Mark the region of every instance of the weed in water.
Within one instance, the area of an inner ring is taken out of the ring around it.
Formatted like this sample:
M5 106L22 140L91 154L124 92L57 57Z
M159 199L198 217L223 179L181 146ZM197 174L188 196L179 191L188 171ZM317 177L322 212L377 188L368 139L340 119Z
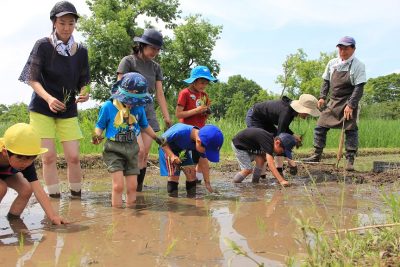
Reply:
M20 236L18 242L18 247L16 247L16 248L18 255L22 255L23 251L24 251L25 237L23 233L21 231Z

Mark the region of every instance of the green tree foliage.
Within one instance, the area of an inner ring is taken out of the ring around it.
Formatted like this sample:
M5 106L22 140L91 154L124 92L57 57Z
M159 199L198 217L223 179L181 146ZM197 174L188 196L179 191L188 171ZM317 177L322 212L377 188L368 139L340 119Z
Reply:
M178 9L179 4L178 0L144 0L140 1L134 0L87 0L87 3L92 13L91 17L84 17L79 20L79 29L84 35L89 52L89 61L91 74L91 78L94 83L94 88L92 92L94 98L100 100L106 99L109 95L109 87L116 79L116 70L121 59L125 56L131 53L132 40L134 36L138 36L143 33L143 29L139 28L137 24L138 17L142 15L162 21L166 23L167 27L174 27L173 21L180 16Z
M239 75L234 75L229 78L227 83L220 82L209 86L207 90L211 100L211 109L215 118L224 118L229 116L233 118L240 117L244 117L249 107L251 107L254 103L263 101L274 98L268 92L262 89L258 84Z
M318 97L322 81L321 77L328 62L328 61L336 56L336 52L330 53L331 54L321 52L319 58L314 60L309 60L307 55L302 49L298 49L296 53L288 55L285 61L282 65L283 69L283 74L277 76L276 83L282 85L282 91L281 96L285 94L292 98L298 98L301 94L306 93L311 94Z
M375 78L370 78L367 82L364 89L365 92L364 97L364 101L369 104L376 103L388 102L399 101L400 97L400 73L393 73L388 75Z
M212 58L212 52L222 30L222 26L214 26L205 20L201 19L200 15L186 17L184 23L174 28L174 36L172 39L166 38L165 43L165 48L160 54L160 63L164 72L164 91L171 103L176 103L176 98L179 91L186 85L181 81L190 76L191 69L198 65L204 65L208 67L215 76L219 73L219 65L217 61Z
M29 123L29 119L28 108L26 104L24 103L16 103L11 105L7 106L3 104L0 105L1 112L0 115L0 123L4 126L8 126L21 122Z

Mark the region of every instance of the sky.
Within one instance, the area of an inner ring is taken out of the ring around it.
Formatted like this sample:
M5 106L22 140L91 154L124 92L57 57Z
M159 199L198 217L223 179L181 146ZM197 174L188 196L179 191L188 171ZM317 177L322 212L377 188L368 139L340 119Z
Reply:
M366 66L367 78L374 78L395 72L400 74L400 21L399 16L400 0L341 0L331 1L309 0L248 0L244 1L234 0L180 0L180 8L184 17L190 14L200 14L213 25L221 25L223 28L214 50L213 57L220 63L221 69L218 78L225 83L230 76L239 74L246 78L254 81L266 90L279 93L281 89L275 82L278 75L282 74L282 64L288 55L294 53L301 47L308 56L308 59L317 59L321 52L333 52L340 37L348 35L356 39L356 55ZM0 68L2 88L0 96L0 104L8 105L19 102L29 103L32 92L31 87L17 80L36 40L49 35L51 30L50 10L57 1L47 0L34 1L30 0L0 0L3 24L0 33ZM80 14L91 15L84 0L71 0ZM78 31L73 36L79 41L84 41ZM163 30L160 24L159 29L166 35L171 35L170 31ZM80 104L80 108L88 107L94 103Z

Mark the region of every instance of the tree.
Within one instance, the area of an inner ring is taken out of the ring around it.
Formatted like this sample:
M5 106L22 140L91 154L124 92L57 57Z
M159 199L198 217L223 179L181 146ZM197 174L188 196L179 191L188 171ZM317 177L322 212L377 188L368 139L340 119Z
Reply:
M249 80L239 75L235 75L228 78L228 82L226 83L220 82L210 86L207 90L211 100L211 107L214 117L221 118L228 116L228 111L230 109L229 116L240 116L246 113L249 107L251 107L254 103L264 101L272 98L265 90L252 80Z
M322 81L321 77L329 60L335 57L336 52L330 53L331 54L321 52L319 58L315 60L308 60L307 55L302 49L298 49L297 53L288 55L284 63L282 64L283 68L283 74L278 76L276 82L282 86L282 95L286 94L290 97L297 98L304 93L308 93L318 97Z
M367 104L387 102L399 101L400 97L400 73L393 73L388 75L375 78L369 78L365 86L364 100Z
M143 33L143 29L138 26L136 20L141 15L163 21L170 29L176 25L172 22L179 17L180 12L178 9L179 4L178 0L145 0L141 1L133 0L87 0L87 3L92 13L91 17L82 17L79 21L79 29L85 38L89 53L89 61L92 81L94 85L92 92L94 99L103 100L108 98L110 85L116 80L116 71L120 60L131 52L132 40L134 36L138 36Z
M183 85L182 80L188 77L192 68L198 65L206 65L216 77L219 72L219 65L217 61L212 58L212 53L216 42L219 38L223 26L214 26L207 21L202 19L200 15L186 17L184 23L174 28L174 34L173 38L166 38L165 44L165 48L160 55L160 63L164 72L164 80L163 82L165 94L169 97L171 103L175 103L177 93L182 89Z

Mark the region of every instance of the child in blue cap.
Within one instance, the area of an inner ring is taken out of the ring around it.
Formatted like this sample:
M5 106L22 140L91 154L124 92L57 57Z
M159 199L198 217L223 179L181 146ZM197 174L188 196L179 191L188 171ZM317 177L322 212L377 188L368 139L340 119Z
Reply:
M285 180L283 176L278 171L275 165L274 154L279 156L282 155L288 158L288 164L293 167L297 165L292 159L292 150L296 143L296 139L290 134L286 133L282 133L275 137L270 133L260 128L246 128L233 137L232 142L232 147L240 167L241 171L234 176L234 183L241 183L249 174L253 173L252 182L254 183L258 183L260 178L263 167L266 161L269 168L274 176L282 186L289 186L289 182ZM252 160L256 162L256 166L253 168Z
M95 130L95 134L92 139L93 144L98 144L105 138L101 135L106 129L106 141L103 152L103 159L112 178L112 207L122 207L122 195L124 188L124 175L126 184L126 207L132 206L136 201L137 177L139 173L138 160L139 146L137 142L137 135L142 131L149 135L159 144L163 144L163 139L158 137L148 123L145 112L144 106L148 103L152 103L152 97L148 94L147 89L148 85L146 79L139 73L131 72L123 75L122 79L113 85L111 92L112 94L111 98L103 104L99 112L98 119Z
M181 168L186 176L186 189L188 197L195 197L196 193L196 185L195 168L191 152L196 149L200 154L200 158L197 164L202 168L206 188L209 192L213 192L210 182L208 161L215 162L219 162L219 152L222 146L224 138L220 129L213 125L206 125L200 129L194 126L181 123L177 123L170 128L162 135L166 140L165 144L159 148L159 159L161 176L168 176L167 190L170 197L178 197L178 187L180 172Z
M176 109L175 113L180 122L198 127L200 129L205 125L208 117L211 113L210 106L210 100L205 90L210 82L217 82L218 80L212 76L208 67L204 66L196 66L192 70L189 78L183 81L188 84L188 87L180 91L178 97ZM203 176L201 169L196 165L196 179L199 184L204 177ZM197 164L200 157L200 155L195 149L192 153L192 157L195 164Z

